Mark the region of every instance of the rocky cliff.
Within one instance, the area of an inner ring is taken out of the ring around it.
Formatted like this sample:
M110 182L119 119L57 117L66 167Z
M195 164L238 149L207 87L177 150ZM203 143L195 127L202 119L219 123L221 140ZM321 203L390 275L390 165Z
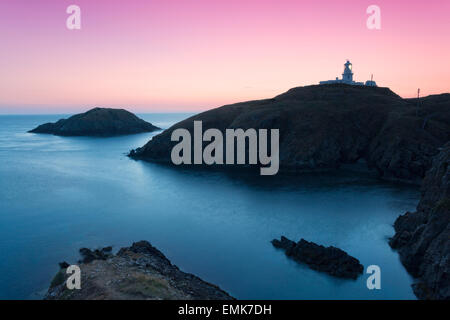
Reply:
M422 299L450 299L450 169L450 143L447 143L435 158L432 167L427 173L422 185L422 196L416 212L408 212L397 219L394 226L396 232L390 243L392 247L398 250L403 264L406 268L418 281L413 286L415 294Z
M67 119L62 119L54 123L46 123L28 132L35 133L43 133L64 136L109 136L131 134L146 132L151 132L159 129L159 128L139 118L133 114L123 109L99 108L94 108L84 113L75 115Z
M208 283L193 275L181 271L166 258L161 252L146 241L140 241L129 247L122 248L116 255L111 253L111 247L92 251L85 248L79 250L83 258L79 263L81 271L81 290L69 290L66 286L67 275L66 270L68 263L60 263L61 269L54 278L44 299L53 300L141 300L145 299L160 300L232 300L232 297L215 285Z
M403 99L387 88L334 84L293 88L285 93L270 99L246 102L228 105L201 113L178 123L155 137L144 146L130 152L132 158L171 163L170 155L172 147L177 143L171 141L171 132L178 128L185 128L192 132L194 120L202 121L203 129L216 128L223 132L228 128L280 129L280 169L287 171L307 171L337 168L344 164L350 164L362 159L366 161L369 167L376 169L381 177L385 179L420 183L426 171L431 165L431 158L438 153L438 148L450 139L450 94L422 98L419 105L415 99Z

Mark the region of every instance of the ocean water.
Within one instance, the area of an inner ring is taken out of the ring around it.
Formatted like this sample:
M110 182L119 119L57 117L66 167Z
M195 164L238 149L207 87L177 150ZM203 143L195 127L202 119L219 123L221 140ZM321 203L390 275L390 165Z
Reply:
M141 146L156 133L107 138L72 137L32 134L25 132L39 124L61 118L55 115L36 116L0 116L0 299L40 299L46 290L61 261L77 262L79 247L94 248L113 244L115 250L139 240L148 240L184 271L196 274L205 280L216 284L237 298L244 299L415 299L410 286L413 281L402 266L396 253L389 248L387 240L394 233L392 225L398 215L415 208L419 196L417 188L380 182L368 175L352 172L266 177L239 172L229 173L181 169L129 159L125 155L130 149ZM337 246L358 258L365 267L374 264L381 267L381 290L367 290L367 274L361 275L357 281L337 279L291 261L280 251L272 247L270 241L282 235L297 241L302 238L322 244ZM189 114L146 114L139 116L165 129Z

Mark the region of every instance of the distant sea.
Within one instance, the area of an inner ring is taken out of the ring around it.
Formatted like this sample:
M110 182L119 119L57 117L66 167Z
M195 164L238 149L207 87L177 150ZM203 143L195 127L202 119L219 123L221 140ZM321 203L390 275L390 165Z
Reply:
M109 138L61 137L26 133L39 124L60 119L61 115L0 116L0 299L41 299L62 261L77 262L79 247L93 248L113 245L115 250L139 240L148 240L184 271L194 274L221 287L238 299L415 299L410 286L413 282L386 241L394 233L392 225L397 216L415 208L419 196L417 188L381 182L368 175L350 172L264 177L238 172L228 173L181 169L129 159L126 154L129 150L143 145L158 132ZM270 241L282 235L297 241L301 238L321 244L338 246L360 260L365 267L374 264L381 267L381 290L367 290L365 274L355 281L332 278L291 261L281 252L272 247ZM140 114L142 118L164 129L191 114Z

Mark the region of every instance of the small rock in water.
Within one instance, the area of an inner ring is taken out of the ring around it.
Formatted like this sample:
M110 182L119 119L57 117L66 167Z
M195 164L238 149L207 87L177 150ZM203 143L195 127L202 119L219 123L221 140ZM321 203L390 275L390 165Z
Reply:
M274 239L272 242L273 246L284 250L287 256L298 262L305 263L312 269L330 274L330 275L342 278L347 278L356 279L359 275L363 273L364 267L360 264L359 260L349 255L344 251L335 247L325 247L302 239L297 243L282 236L280 240Z

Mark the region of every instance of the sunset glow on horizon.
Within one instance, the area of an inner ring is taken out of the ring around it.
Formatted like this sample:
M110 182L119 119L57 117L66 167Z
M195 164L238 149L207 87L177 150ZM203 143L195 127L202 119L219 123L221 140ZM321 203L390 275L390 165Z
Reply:
M379 86L386 87L403 97L414 97L420 87L422 95L450 92L450 0L415 1L355 0L266 1L162 0L95 0L1 0L0 5L1 71L0 86L0 113L60 113L82 111L94 106L123 107L135 112L176 112L204 110L235 102L273 97L293 87L315 84L341 76L346 58L352 61L355 81L368 81L372 75ZM66 25L66 9L71 3L81 7L82 30L67 30ZM367 7L374 4L381 8L381 30L370 30L366 27Z

